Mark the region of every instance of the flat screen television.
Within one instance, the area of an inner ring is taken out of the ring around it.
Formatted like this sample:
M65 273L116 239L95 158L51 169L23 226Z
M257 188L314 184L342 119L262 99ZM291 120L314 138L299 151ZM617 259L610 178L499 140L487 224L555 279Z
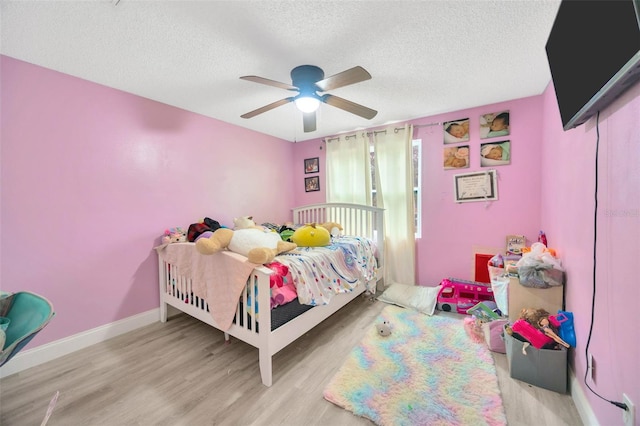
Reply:
M569 130L582 124L609 104L635 82L640 80L640 0L612 0L596 1L562 0L546 44L546 51L564 130Z

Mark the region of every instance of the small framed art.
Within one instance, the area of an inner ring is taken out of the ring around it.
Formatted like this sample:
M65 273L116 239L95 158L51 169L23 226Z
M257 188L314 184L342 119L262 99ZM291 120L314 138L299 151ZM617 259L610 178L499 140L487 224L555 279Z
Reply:
M482 139L505 136L510 135L510 114L508 110L506 111L501 111L493 113L485 114L480 117L480 138Z
M487 170L487 171L454 175L454 194L455 202L460 203L464 202L493 201L498 200L497 179L495 170Z
M469 168L469 145L463 145L465 146L447 147L443 151L444 155L444 160L443 165L445 170L451 169L464 168Z
M305 178L305 192L309 192L318 191L320 190L319 176L313 176L315 177L309 177Z
M511 145L509 140L508 140L491 143L485 143L480 145L480 165L483 167L490 167L503 165L507 165L511 163Z
M319 157L314 157L316 158L309 158L304 160L304 164L305 174L315 173L319 172Z
M445 122L443 123L444 135L444 143L447 144L462 142L466 142L470 140L469 133L469 118L464 118L462 119Z

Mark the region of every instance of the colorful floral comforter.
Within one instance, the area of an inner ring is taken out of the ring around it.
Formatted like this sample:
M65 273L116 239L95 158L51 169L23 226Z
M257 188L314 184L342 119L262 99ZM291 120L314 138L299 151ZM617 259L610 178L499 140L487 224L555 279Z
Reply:
M328 304L334 294L349 292L359 285L364 284L368 285L368 290L375 292L375 282L370 283L377 273L376 250L375 243L365 238L359 237L343 236L332 239L331 245L324 247L299 247L292 251L277 256L275 260L287 266L293 277L296 287L300 304L317 305Z

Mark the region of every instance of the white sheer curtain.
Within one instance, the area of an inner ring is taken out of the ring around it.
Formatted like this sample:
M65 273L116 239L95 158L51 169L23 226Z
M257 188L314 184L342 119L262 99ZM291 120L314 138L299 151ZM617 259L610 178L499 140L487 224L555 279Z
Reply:
M328 202L339 202L371 205L371 178L369 142L365 133L326 139L326 158L327 186L326 194Z
M383 131L374 131L374 141L376 184L376 194L377 206L385 208L385 226L386 230L385 257L385 286L394 282L404 284L415 285L415 234L413 197L413 157L412 144L413 126L405 124L404 128L397 128L390 127Z

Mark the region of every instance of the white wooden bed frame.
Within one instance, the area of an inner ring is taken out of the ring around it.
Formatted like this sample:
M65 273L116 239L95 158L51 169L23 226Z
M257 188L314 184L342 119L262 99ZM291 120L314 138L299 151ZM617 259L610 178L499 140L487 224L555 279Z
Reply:
M257 283L258 293L258 306L270 306L270 275L274 272L263 266L255 267L247 283L247 287L236 308L236 319L244 316L242 326L238 320L224 333L227 341L230 335L259 349L259 363L262 381L265 386L272 386L272 356L310 330L364 292L367 288L362 282L353 292L334 295L329 305L315 306L271 332L271 313L269 309L260 310L258 327L254 316L249 315L241 306L247 306L247 299L256 300L255 289ZM374 284L383 277L384 263L384 220L383 209L369 206L341 203L329 203L304 206L293 209L293 223L314 223L336 222L343 226L343 235L361 236L369 238L376 242L378 251L378 267L376 277L372 280ZM192 297L192 284L190 279L183 276L169 276L171 265L159 257L160 321L167 322L167 304L220 330L209 312L205 301L197 297Z

